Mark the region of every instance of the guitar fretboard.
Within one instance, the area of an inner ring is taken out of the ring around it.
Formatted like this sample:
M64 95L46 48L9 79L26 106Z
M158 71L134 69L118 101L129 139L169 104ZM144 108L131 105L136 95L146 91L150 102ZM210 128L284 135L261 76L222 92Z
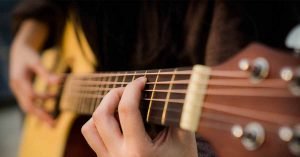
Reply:
M62 101L60 108L62 110L71 110L79 114L92 114L100 103L102 99L112 88L125 87L127 84L136 79L143 76L147 78L147 82L143 94L140 107L142 115L147 122L151 122L156 124L169 125L179 125L181 114L190 77L192 68L179 68L175 69L169 69L153 70L122 72L102 73L83 75L71 75L67 77L63 90Z

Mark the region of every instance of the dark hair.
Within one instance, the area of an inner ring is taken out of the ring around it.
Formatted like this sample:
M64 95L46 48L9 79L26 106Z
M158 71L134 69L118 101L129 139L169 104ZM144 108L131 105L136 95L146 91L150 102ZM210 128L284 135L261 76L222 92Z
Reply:
M216 65L228 59L251 41L256 41L264 43L274 47L284 48L284 43L285 37L289 30L299 22L299 11L300 3L295 1L274 0L271 5L269 2L257 1L246 2L241 0L234 0L230 1L222 0L161 0L157 1L143 0L136 0L124 2L109 0L100 1L66 0L25 0L25 2L16 9L15 19L19 22L26 18L33 17L47 23L53 32L50 37L54 42L59 40L65 19L71 9L77 15L76 22L82 27L91 47L97 56L99 61L99 69L104 70L118 70L141 69L182 66L198 64Z
M95 4L83 3L80 1L76 1L74 6L75 10L79 16L79 23L83 25L83 28L91 45L101 60L102 67L108 67L108 70L113 70L122 66L127 69L156 68L165 67L184 66L199 63L204 63L205 44L209 31L214 1L201 1L187 0L185 1L136 1L128 3L116 3L113 1L99 1Z

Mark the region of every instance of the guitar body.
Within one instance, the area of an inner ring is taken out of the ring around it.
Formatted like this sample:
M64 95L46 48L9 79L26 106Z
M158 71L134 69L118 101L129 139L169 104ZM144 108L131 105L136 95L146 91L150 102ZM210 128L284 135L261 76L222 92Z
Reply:
M90 156L94 155L92 151L85 142L81 134L80 129L84 122L76 113L69 111L61 111L56 118L56 123L54 127L51 127L34 116L30 115L26 116L23 129L22 140L20 144L19 157L54 157L73 156L71 157ZM81 73L90 73L94 71L95 60L87 43L87 42L83 36L82 32L75 33L74 24L69 20L66 25L64 37L60 49L51 49L44 52L42 56L42 62L47 69L57 74L63 74L69 69L71 72L76 74ZM48 87L46 83L42 79L37 77L34 84L35 90L42 93L46 91L53 93L58 93L58 87ZM53 111L57 102L53 99L37 103L48 111ZM81 48L79 45L76 36L78 34L81 39ZM76 138L72 137L73 141L69 136L75 136ZM82 48L84 52L83 54Z

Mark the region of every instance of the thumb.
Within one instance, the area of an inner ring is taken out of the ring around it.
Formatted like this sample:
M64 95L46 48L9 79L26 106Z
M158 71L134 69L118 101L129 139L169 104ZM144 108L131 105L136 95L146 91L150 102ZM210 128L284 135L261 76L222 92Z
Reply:
M38 75L48 82L49 83L55 83L59 81L59 77L55 75L50 73L44 66L44 65L39 61L35 62L34 64L30 64L30 68Z

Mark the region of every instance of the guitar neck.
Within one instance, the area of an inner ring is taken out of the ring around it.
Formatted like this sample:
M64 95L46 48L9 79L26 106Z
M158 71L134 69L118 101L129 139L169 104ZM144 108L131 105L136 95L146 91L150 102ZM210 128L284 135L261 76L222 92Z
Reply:
M140 107L142 115L147 122L163 125L168 125L177 126L179 125L185 99L192 72L192 67L186 68L167 69L153 70L135 71L119 72L101 73L81 75L71 75L67 76L62 95L62 102L60 108L62 110L70 110L79 114L86 114L91 115L100 103L103 97L113 88L124 87L129 83L135 79L143 76L147 78L147 82L143 94Z
M133 80L139 77L146 76L147 82L143 94L140 107L142 115L146 122L168 126L178 126L183 129L199 133L210 142L218 154L235 157L240 156L248 157L253 156L276 156L283 154L288 157L293 156L300 156L299 138L300 89L299 59L292 56L274 51L259 45L253 45L223 64L210 68L205 66L195 65L195 67L168 69L137 71L121 72L111 72L93 74L77 75L68 75L64 84L60 101L60 110L67 110L81 114L87 114L91 115L97 107L104 96L113 88L124 87Z

